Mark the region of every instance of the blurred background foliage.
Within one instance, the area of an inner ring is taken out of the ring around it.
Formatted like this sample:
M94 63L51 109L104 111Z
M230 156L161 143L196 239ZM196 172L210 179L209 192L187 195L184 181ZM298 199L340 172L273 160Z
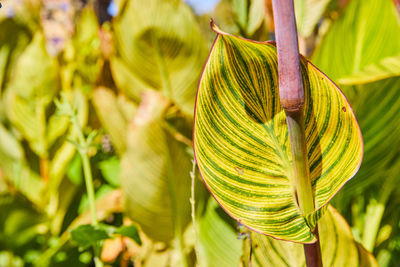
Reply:
M0 266L93 266L93 251L70 239L70 231L79 225L90 223L90 219L81 162L76 146L70 142L78 136L66 117L58 115L54 102L62 93L77 110L77 118L85 134L97 133L89 150L96 194L97 218L105 224L116 227L131 225L138 227L141 243L118 233L102 241L101 259L109 266L177 266L181 264L205 266L235 266L246 260L248 233L227 215L208 193L194 168L192 144L193 111L197 84L215 35L209 28L209 19L213 18L224 31L259 41L274 39L271 0L229 0L211 1L213 7L203 10L208 1L150 0L85 1L81 0L3 0L0 18ZM376 256L380 266L397 266L400 261L400 192L398 187L400 170L400 120L400 26L396 0L295 0L301 53L339 85L352 105L363 133L365 153L360 172L333 198L333 205L346 219L356 240ZM262 256L257 248L254 257ZM256 235L254 242L263 243Z

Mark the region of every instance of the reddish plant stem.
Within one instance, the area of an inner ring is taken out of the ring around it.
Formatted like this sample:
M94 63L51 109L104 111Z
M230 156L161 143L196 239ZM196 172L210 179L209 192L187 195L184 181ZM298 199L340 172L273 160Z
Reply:
M322 259L320 245L319 239L318 226L314 229L314 233L318 240L316 243L310 244L304 244L304 250L306 262L306 266L311 267L309 266L322 267Z
M275 26L275 33L277 45L279 76L279 87L281 103L285 111L298 111L303 108L304 102L304 93L300 65L296 23L294 13L293 0L272 0Z
M280 101L285 111L288 127L290 144L294 170L294 178L292 182L299 207L304 216L314 211L314 199L309 172L306 143L305 138L304 115L304 106L305 98L300 63L296 23L294 9L293 0L272 0L275 26L275 33L277 44L278 60L279 82ZM316 227L313 232L317 238L317 242L313 244L305 244L304 249L307 267L322 267L322 262L321 253L318 235L318 228Z

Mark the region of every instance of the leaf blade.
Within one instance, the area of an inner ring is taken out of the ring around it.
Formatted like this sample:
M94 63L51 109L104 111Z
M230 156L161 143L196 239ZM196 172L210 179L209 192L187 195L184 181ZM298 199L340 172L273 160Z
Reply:
M319 227L323 265L340 267L351 266L377 266L377 263L373 255L365 250L362 245L355 241L352 235L351 230L344 218L330 205L329 205L326 213L322 219ZM305 261L303 247L299 244L289 242L285 242L277 240L252 232L251 234L253 245L253 261L256 266L281 266L285 265L295 267L306 266Z
M276 49L272 44L254 42L223 33L217 29L218 34L201 79L196 103L194 141L196 158L203 178L208 188L223 208L233 217L250 228L279 239L308 243L315 241L308 225L312 227L322 213L316 212L310 216L301 215L297 206L293 190L293 174L285 115L279 101ZM324 206L359 168L362 155L362 140L360 131L351 108L343 95L332 82L311 64L303 59L302 68L306 99L305 108L305 121L310 172L317 210Z

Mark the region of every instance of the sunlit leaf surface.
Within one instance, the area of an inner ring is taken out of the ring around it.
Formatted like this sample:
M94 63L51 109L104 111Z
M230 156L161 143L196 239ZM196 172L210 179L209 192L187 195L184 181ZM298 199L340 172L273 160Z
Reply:
M297 0L299 1L294 1L296 18L297 26L299 34L306 37L310 35L321 18L326 8L330 1L328 0Z
M300 213L296 203L293 187L293 170L285 114L279 100L277 62L275 45L268 43L258 43L228 35L217 30L218 34L201 78L195 112L195 152L200 171L207 186L216 199L229 214L245 225L257 231L277 238L299 242L313 242L314 237L310 230L322 212L304 215ZM316 211L324 206L355 173L360 165L362 154L362 140L360 131L351 108L343 95L333 83L310 63L302 59L301 65L305 90L305 121L308 157L313 189L315 193Z
M364 82L368 82L387 77L400 74L399 68L400 34L400 24L398 15L393 1L387 0L378 1L374 0L350 0L343 14L333 22L328 31L321 41L313 56L313 62L332 79L336 82L350 84Z
M127 137L127 149L122 159L121 174L121 184L126 197L127 212L133 220L140 224L144 232L153 239L167 242L177 234L182 233L184 228L190 220L190 173L192 164L185 150L185 145L175 140L164 127L164 116L169 102L158 93L153 92L145 95L134 119L129 126Z
M327 212L321 219L319 225L319 232L321 243L323 266L333 266L337 267L358 266L367 267L378 266L372 254L368 252L357 242L353 238L350 228L344 218L330 205ZM303 245L290 242L281 241L262 235L253 232L251 235L253 250L252 261L255 266L277 266L306 267L304 255Z
M196 88L203 63L206 58L206 45L190 9L182 1L172 0L138 0L134 1L127 1L126 6L123 11L115 22L115 34L119 56L124 61L113 60L113 73L116 78L117 84L122 87L124 91L129 91L134 98L140 97L140 92L150 89L162 91L166 97L171 99L187 114L191 115L193 111ZM126 84L129 80L133 84ZM124 71L122 74L119 70Z

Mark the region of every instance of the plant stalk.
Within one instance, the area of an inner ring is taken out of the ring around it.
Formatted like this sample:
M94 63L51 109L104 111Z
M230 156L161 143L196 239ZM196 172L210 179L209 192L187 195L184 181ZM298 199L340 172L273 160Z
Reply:
M295 189L296 198L301 211L305 215L314 212L314 199L309 172L305 134L304 117L304 106L305 98L300 63L300 59L296 24L293 0L272 0L277 46L278 60L279 82L280 101L285 111L289 134L289 138L294 168L294 180L292 183ZM318 235L318 228L316 227L313 232L317 238L317 242L313 244L304 244L304 249L307 267L322 267L322 262L320 246Z
M88 153L82 152L79 154L81 155L83 171L84 171L84 176L88 197L88 199L90 210L92 222L92 225L97 225L98 223L97 219L97 215L95 203L95 198L93 182L90 164L89 158L87 154Z
M81 157L84 174L85 183L87 191L89 205L91 216L92 221L92 225L96 226L98 223L97 219L97 215L95 201L95 197L91 167L88 154L87 155L88 146L87 141L84 136L82 130L76 117L72 117L72 122L77 130L79 145L80 146L78 150Z

